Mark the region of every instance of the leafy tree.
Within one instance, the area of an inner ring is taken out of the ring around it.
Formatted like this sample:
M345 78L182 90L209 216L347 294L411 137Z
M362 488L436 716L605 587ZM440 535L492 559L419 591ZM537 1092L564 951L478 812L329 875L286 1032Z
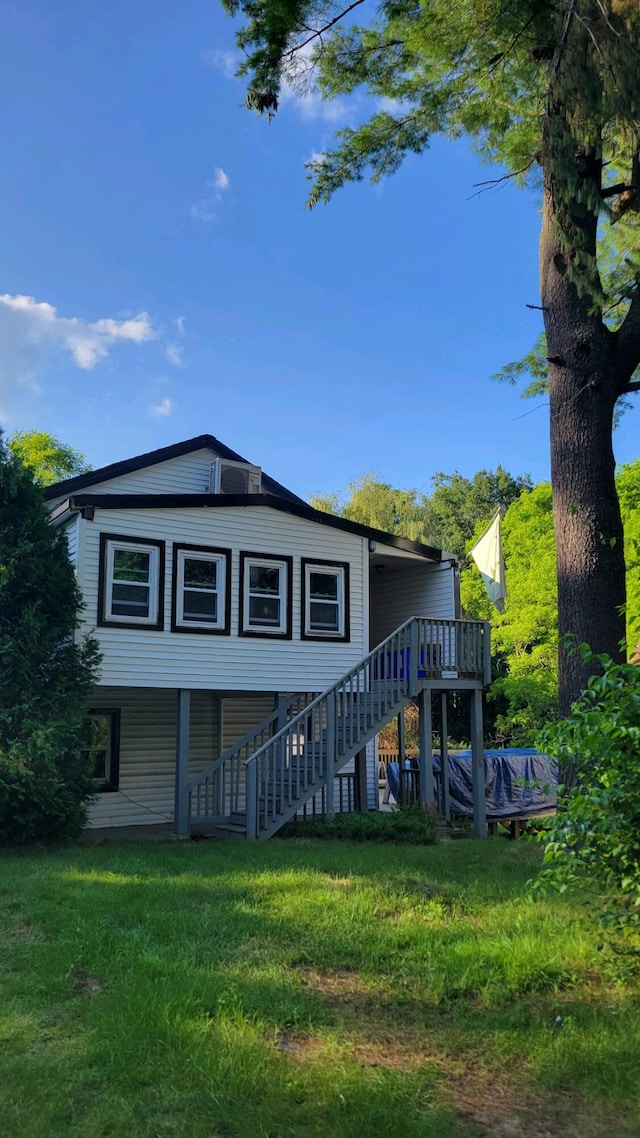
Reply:
M86 472L92 469L82 453L68 444L63 443L55 436L47 432L31 431L15 431L8 441L9 451L31 470L36 480L42 485L48 485Z
M558 698L556 559L554 541L551 485L541 483L515 501L506 512L502 525L508 592L504 614L498 614L489 601L481 577L472 564L461 573L461 600L467 617L491 620L494 678L488 697L496 720L489 716L489 729L503 742L533 743L537 731L557 718ZM620 468L616 477L624 525L627 568L627 634L630 656L640 637L640 460ZM482 531L479 525L475 538Z
M479 521L487 522L498 507L505 509L532 485L529 476L513 477L499 465L495 472L482 470L469 479L455 471L451 474L437 472L431 479L434 489L431 495L420 494L416 489L402 490L377 480L373 471L350 483L344 496L337 494L311 497L311 503L315 508L338 514L348 519L431 545L462 557Z
M617 664L603 656L598 663L602 673L591 678L585 691L568 718L548 728L540 740L540 746L568 764L579 763L589 770L589 780L581 780L566 796L565 809L555 817L545 838L545 855L541 883L550 883L563 890L573 884L598 888L604 902L602 916L604 923L616 929L637 930L640 925L640 783L638 777L638 747L640 740L640 670L637 666Z
M480 470L470 480L456 471L449 475L439 472L432 476L433 492L428 500L432 528L438 536L437 545L459 557L463 556L480 523L487 524L498 508L505 512L512 503L518 500L522 492L533 487L529 475L514 477L499 465L495 471Z
M488 716L488 733L503 743L532 743L534 734L548 721L556 719L558 702L556 571L551 494L551 485L543 483L521 495L508 509L503 519L502 530L508 593L503 614L499 614L490 603L481 576L472 564L461 573L461 597L464 613L471 618L490 620L492 624L493 683L488 694L494 717ZM482 531L479 525L475 538Z
M85 819L85 804L94 791L92 775L79 749L87 696L96 683L98 656L97 643L90 638L75 644L74 635L81 606L81 596L69 558L65 534L51 526L40 488L29 471L14 454L9 453L0 436L0 741L0 833L2 842L51 839L77 833Z
M612 427L617 401L640 386L634 376L640 360L640 7L637 0L458 0L385 0L362 27L349 21L365 0L335 6L316 0L222 0L229 14L245 18L236 38L245 56L239 72L248 78L247 105L270 116L277 110L282 83L309 84L309 67L322 94L330 98L363 88L396 109L377 110L365 123L338 131L336 146L311 163L311 204L328 201L336 189L370 172L374 181L396 171L407 153L424 153L433 135L468 136L483 158L502 164L508 177L542 190L542 224L539 256L550 404L551 463L558 584L560 647L560 706L565 713L586 683L590 662L566 650L565 633L618 660L624 631L625 574L622 522L615 489Z
M402 490L394 488L388 483L378 481L374 473L370 472L348 485L345 497L335 494L311 497L311 505L315 508L342 516L350 520L418 541L429 543L424 507L417 490Z

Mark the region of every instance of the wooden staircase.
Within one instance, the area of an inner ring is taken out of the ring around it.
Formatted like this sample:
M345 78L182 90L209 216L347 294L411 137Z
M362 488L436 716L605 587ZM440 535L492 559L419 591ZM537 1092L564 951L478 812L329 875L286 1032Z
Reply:
M423 688L437 685L454 686L458 677L475 684L488 682L489 654L489 627L485 622L440 620L415 617L409 619L331 687L315 698L295 695L188 783L190 827L205 826L221 837L268 838L298 812L315 795L324 790L326 812L333 813L334 778Z

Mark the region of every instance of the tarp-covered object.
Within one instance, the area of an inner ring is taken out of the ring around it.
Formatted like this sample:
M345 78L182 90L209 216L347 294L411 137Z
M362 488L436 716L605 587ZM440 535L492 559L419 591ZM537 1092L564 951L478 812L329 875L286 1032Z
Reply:
M509 748L501 750L485 750L484 755L487 817L491 819L530 816L555 810L557 801L556 794L557 778L555 764L553 760L531 748ZM466 816L473 816L472 769L472 758L470 750L449 753L449 773L450 803L452 813ZM434 770L440 772L440 755L434 755ZM521 785L520 780L525 780L526 785Z
M556 809L556 777L555 761L531 748L509 748L500 750L488 750L484 752L486 791L486 810L488 819L513 818L540 815ZM451 812L455 815L473 816L472 757L470 750L449 753L449 783ZM387 778L390 791L397 801L399 792L399 763L388 763ZM439 781L441 764L440 753L433 754L433 771ZM419 759L406 760L407 770L415 770L419 765ZM413 789L412 776L407 775L409 795Z

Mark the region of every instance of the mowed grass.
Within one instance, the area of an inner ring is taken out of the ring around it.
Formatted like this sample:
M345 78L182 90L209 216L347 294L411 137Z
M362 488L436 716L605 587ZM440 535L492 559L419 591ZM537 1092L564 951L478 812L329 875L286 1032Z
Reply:
M478 1138L488 1134L514 1138L599 1138L640 1134L640 1000L636 986L616 984L607 971L596 928L571 898L529 899L526 884L538 868L540 851L529 843L459 841L431 847L353 845L276 839L267 844L221 843L111 845L0 855L0 1132L4 1138L164 1138L310 1138L326 1134L340 1138Z

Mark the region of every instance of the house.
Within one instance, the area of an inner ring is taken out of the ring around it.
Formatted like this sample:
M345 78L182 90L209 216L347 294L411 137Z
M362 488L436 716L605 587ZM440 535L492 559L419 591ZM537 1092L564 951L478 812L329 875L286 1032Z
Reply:
M184 837L193 829L266 838L299 811L377 808L377 776L373 742L378 731L416 697L421 710L421 797L433 801L431 706L438 691L445 716L447 691L469 691L477 772L476 830L483 834L482 689L489 680L489 625L459 619L456 560L436 549L318 511L210 435L203 435L55 484L45 490L53 524L64 527L84 599L82 633L95 632L102 653L101 676L89 705L97 791L89 816L90 828L165 826Z

